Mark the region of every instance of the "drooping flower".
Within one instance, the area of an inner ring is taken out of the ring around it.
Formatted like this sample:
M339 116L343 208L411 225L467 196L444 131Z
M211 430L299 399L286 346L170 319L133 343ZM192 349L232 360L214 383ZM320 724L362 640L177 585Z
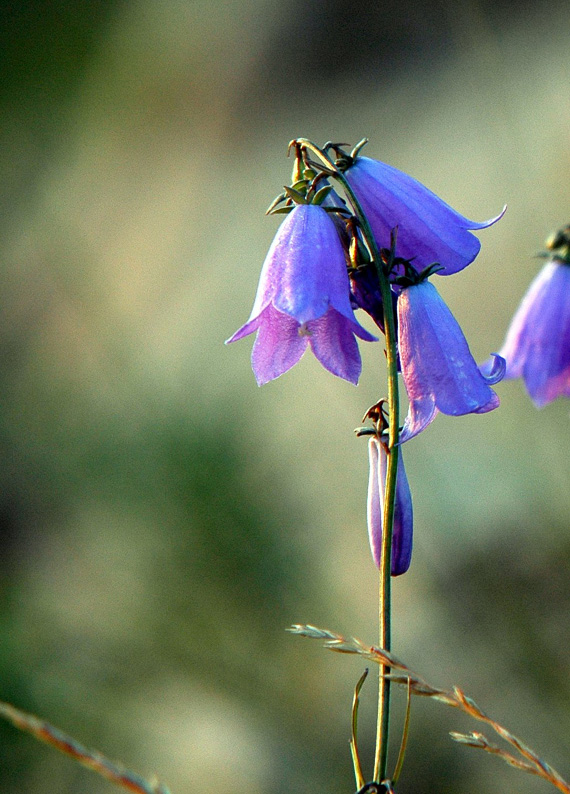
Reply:
M570 397L570 262L554 257L542 269L531 284L512 321L500 353L507 361L506 378L523 378L527 390L537 407L541 407L560 396Z
M252 367L258 384L262 385L284 373L297 363L309 345L323 366L333 374L357 384L361 369L361 360L355 336L367 341L377 340L357 322L351 306L349 284L344 250L334 223L328 213L320 206L313 204L301 204L294 207L277 232L264 263L253 308L249 320L226 342L232 342L258 331L252 354Z
M489 386L498 382L504 376L505 362L500 356L495 356L495 364L488 376L483 375L475 362L459 325L433 285L427 281L423 281L403 289L398 298L398 340L401 368L409 402L409 410L400 439L404 441L421 432L435 417L438 410L445 414L457 416L472 413L485 413L499 406L499 398Z
M385 444L373 435L369 442L369 478L367 512L369 538L372 555L376 566L380 568L383 531L383 518L385 487L387 468L387 454ZM398 464L394 510L391 563L391 574L395 576L403 574L408 570L411 561L413 534L413 515L411 494L400 450Z
M480 251L481 243L470 231L489 227L501 218L506 208L496 217L480 223L471 220L460 214L422 184L400 170L379 161L364 157L356 157L351 166L345 171L345 176L356 195L368 220L379 248L389 247L391 230L398 227L398 253L400 257L411 260L418 273L436 261L442 265L438 275L449 275L460 271L472 262Z

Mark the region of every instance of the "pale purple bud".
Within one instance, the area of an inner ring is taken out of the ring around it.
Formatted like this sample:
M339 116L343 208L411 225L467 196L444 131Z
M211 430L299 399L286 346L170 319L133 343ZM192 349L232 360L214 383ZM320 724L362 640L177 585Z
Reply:
M369 480L367 510L369 539L372 555L377 567L380 567L383 535L383 518L387 464L388 459L385 445L374 435L369 442ZM391 558L391 574L395 576L405 573L410 565L412 552L413 532L413 515L411 494L400 450L397 471Z

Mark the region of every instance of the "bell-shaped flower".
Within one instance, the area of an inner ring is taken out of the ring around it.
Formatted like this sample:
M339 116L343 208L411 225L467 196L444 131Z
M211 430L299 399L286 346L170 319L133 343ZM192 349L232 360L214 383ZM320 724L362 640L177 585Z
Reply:
M377 340L356 321L351 304L348 274L344 250L333 220L323 208L315 204L299 204L289 213L277 232L264 263L253 308L249 320L227 341L232 342L258 331L252 354L252 367L258 384L262 385L284 373L297 363L309 345L323 366L333 374L357 384L361 369L361 360L355 336L367 341Z
M433 285L426 280L402 289L398 299L398 343L402 374L409 401L409 410L400 439L404 441L418 434L435 418L437 411L456 416L471 413L485 413L499 406L499 398L490 387L503 378L505 369L505 361L499 356L495 356L495 363L489 376L483 375L472 357L467 342L459 325Z
M542 269L531 284L512 321L500 353L507 361L506 378L523 378L528 392L537 406L541 407L560 396L570 397L570 264L561 259L553 258Z
M383 531L383 518L387 464L387 454L385 444L373 435L369 442L369 479L367 509L369 539L372 555L376 566L380 568ZM411 494L400 450L397 471L391 558L391 574L395 576L405 573L410 565L412 552L413 532L413 515Z
M369 222L379 248L389 247L391 231L398 227L398 255L411 261L418 273L434 262L441 263L438 275L449 275L460 271L472 262L480 251L481 243L470 231L489 227L501 218L506 208L496 217L484 222L472 221L460 214L418 181L390 165L359 155L345 173L345 177L354 191Z

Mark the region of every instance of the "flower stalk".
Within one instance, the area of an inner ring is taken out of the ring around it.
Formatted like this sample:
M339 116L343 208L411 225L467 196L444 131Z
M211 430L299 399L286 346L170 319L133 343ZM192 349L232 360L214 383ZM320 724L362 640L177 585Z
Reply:
M400 454L400 444L418 434L441 412L455 416L492 411L500 402L490 387L504 376L505 361L497 355L489 373L484 375L474 361L460 327L427 279L433 275L452 275L469 265L477 256L481 243L471 232L492 226L504 213L480 223L463 216L415 179L387 164L358 155L368 139L364 139L349 153L343 149L347 144L329 142L320 147L303 137L290 141L288 153L294 153L292 182L271 204L268 214L286 214L265 260L250 318L227 342L257 333L252 353L252 367L259 386L280 376L298 362L308 346L327 371L356 385L362 369L357 339L377 342L357 321L353 311L363 309L384 333L389 397L379 400L366 414L373 426L356 429L357 436L368 435L370 467L367 512L370 546L374 562L379 568L379 646L389 654L391 646L391 577L405 573L410 563L413 527L411 495ZM402 768L405 738L392 780L387 775L390 721L390 661L381 661L374 777L365 784L357 749L356 718L361 680L355 694L351 748L359 792L390 791ZM398 374L400 367L409 402L408 417L400 430Z
M316 154L330 172L331 177L340 183L351 204L359 223L363 238L368 248L377 271L383 303L388 386L388 462L386 476L382 543L379 586L379 645L389 651L391 647L391 572L392 544L399 448L399 403L397 349L397 340L391 290L379 249L367 218L351 186L343 173L324 151L307 139L299 139L294 143ZM381 666L379 673L379 698L375 757L373 781L379 783L386 779L389 739L390 707L390 691L389 668ZM391 234L391 246L387 272L391 269L395 255L397 232L395 228ZM353 158L367 141L358 143L353 152Z
M355 195L343 174L335 172L334 177L341 183L350 200L360 224L363 236L372 256L377 272L383 300L388 389L388 461L386 477L381 558L379 582L379 647L391 650L391 574L392 544L399 449L399 401L396 328L390 286L384 270L380 253L366 217ZM389 668L381 667L379 671L379 698L374 773L373 780L378 783L386 779L389 739L390 707L390 691ZM390 257L387 266L388 273L394 261L397 235L396 228L391 235Z

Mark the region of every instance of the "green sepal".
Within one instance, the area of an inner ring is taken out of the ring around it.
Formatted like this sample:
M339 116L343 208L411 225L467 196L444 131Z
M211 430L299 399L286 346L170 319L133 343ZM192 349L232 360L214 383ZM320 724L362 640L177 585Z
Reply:
M333 186L330 185L326 185L319 189L312 199L311 203L315 205L321 205L333 189Z
M297 204L306 205L309 203L306 197L300 192L292 187L284 186L285 192L289 198L293 200Z
M272 215L277 214L289 214L295 207L295 205L290 205L286 206L277 208L266 214Z
M433 275L443 270L444 266L437 262L434 262L426 267L419 275L419 280L422 281L426 280Z
M265 214L268 215L272 213L273 211L279 204L287 199L287 195L284 193L282 193L273 200L267 209Z
M398 258L394 261L404 266L406 273L393 279L393 283L404 288L406 288L420 284L425 281L433 275L444 269L442 265L436 262L431 264L419 273L416 272L412 264L412 260L402 260Z
M295 190L299 192L304 196L310 180L305 179L301 179L291 185L290 187Z
M326 212L333 213L337 213L346 215L350 215L351 214L347 207L332 207L326 206L328 207L322 207Z

